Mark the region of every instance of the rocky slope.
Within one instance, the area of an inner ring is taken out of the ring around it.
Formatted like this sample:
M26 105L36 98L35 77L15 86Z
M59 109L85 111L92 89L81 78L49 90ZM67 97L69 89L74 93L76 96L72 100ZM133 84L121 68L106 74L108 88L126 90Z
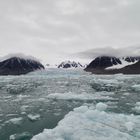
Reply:
M17 56L13 57L7 59L0 62L0 75L19 75L24 74L37 70L44 69L44 67L41 63L36 60L26 58L16 57Z

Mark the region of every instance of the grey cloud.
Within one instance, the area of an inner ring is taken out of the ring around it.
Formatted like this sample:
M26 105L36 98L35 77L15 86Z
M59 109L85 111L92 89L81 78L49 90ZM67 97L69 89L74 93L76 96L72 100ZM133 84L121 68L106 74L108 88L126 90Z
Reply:
M106 47L96 48L92 49L77 53L74 55L77 55L81 58L92 59L99 56L112 56L119 57L134 56L140 56L140 46L132 46L120 48L115 48L107 46Z
M0 55L4 55L8 53L14 53L19 52L35 56L40 58L44 60L54 61L54 57L52 59L51 56L56 56L56 60L60 57L66 58L66 55L72 54L78 52L83 52L87 50L94 50L94 54L92 52L90 56L94 55L98 55L105 50L107 55L111 52L115 54L115 52L119 53L122 51L115 50L110 47L102 47L105 46L113 46L123 51L124 47L122 46L132 46L136 44L140 44L139 37L140 39L140 21L139 17L140 9L140 0L74 0L29 0L6 0L4 1L0 1L0 16L1 20L0 25ZM138 50L134 46L130 51L137 54ZM104 48L108 48L107 50Z

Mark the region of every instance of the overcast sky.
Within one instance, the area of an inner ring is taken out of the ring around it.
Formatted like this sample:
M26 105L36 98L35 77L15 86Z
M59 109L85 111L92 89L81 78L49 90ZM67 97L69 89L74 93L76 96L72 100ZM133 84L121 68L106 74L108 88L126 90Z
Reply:
M104 53L112 55L112 53L117 55L121 52L121 55L126 53L125 49L131 50L126 52L132 54L140 53L140 48L139 50L140 42L140 0L0 0L0 56L6 55L10 53L22 53L36 57L46 63L57 63L62 60L71 59L79 60L83 61L91 57L93 52L93 56L100 54L104 54ZM82 54L86 53L86 58ZM116 48L117 50L115 54L115 52Z

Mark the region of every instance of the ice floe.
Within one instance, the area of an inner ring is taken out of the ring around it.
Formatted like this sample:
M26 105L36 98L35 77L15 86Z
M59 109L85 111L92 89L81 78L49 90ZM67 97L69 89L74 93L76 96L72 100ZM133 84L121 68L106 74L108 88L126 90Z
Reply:
M28 132L24 132L20 134L14 134L9 137L9 140L26 140L29 139L27 140L31 139L32 135Z
M128 131L132 131L134 128L134 123L132 122L126 122L125 125Z
M134 108L133 109L136 113L140 113L140 102L137 102Z
M133 85L132 88L136 91L140 91L140 84L136 85Z
M38 114L29 114L26 116L30 119L28 120L34 121L38 121L36 120L40 119L40 115Z
M107 109L107 105L103 103L99 103L96 105L96 109L100 111L105 111Z
M24 118L21 117L17 118L13 118L5 122L6 123L11 123L16 125L20 125L22 123L23 119Z
M94 107L96 108L92 109L87 106L82 106L78 108L76 108L65 116L64 119L59 122L57 126L53 129L46 129L41 133L33 137L32 140L83 140L113 140L139 140L140 138L140 116L129 115L112 113L106 112L104 111L107 109L107 105L103 103L99 103Z
M51 99L55 99L68 100L99 100L97 99L102 100L117 100L111 97L109 96L115 93L110 92L106 93L108 92L104 93L106 92L102 93L104 92L98 92L95 94L91 94L85 93L77 94L73 93L69 92L71 93L53 93L48 95L47 98Z
M24 112L30 107L28 105L24 105L20 107L20 109L23 113Z

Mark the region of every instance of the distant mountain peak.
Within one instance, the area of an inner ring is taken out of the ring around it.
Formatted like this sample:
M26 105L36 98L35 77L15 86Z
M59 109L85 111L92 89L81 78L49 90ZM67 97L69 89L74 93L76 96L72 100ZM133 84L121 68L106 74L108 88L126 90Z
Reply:
M82 64L79 62L78 62L67 60L68 61L64 61L58 65L58 68L83 68Z
M39 61L29 58L25 57L25 58L18 56L11 56L13 57L4 60L0 62L0 75L17 75L24 74L37 70L44 69L44 67Z

